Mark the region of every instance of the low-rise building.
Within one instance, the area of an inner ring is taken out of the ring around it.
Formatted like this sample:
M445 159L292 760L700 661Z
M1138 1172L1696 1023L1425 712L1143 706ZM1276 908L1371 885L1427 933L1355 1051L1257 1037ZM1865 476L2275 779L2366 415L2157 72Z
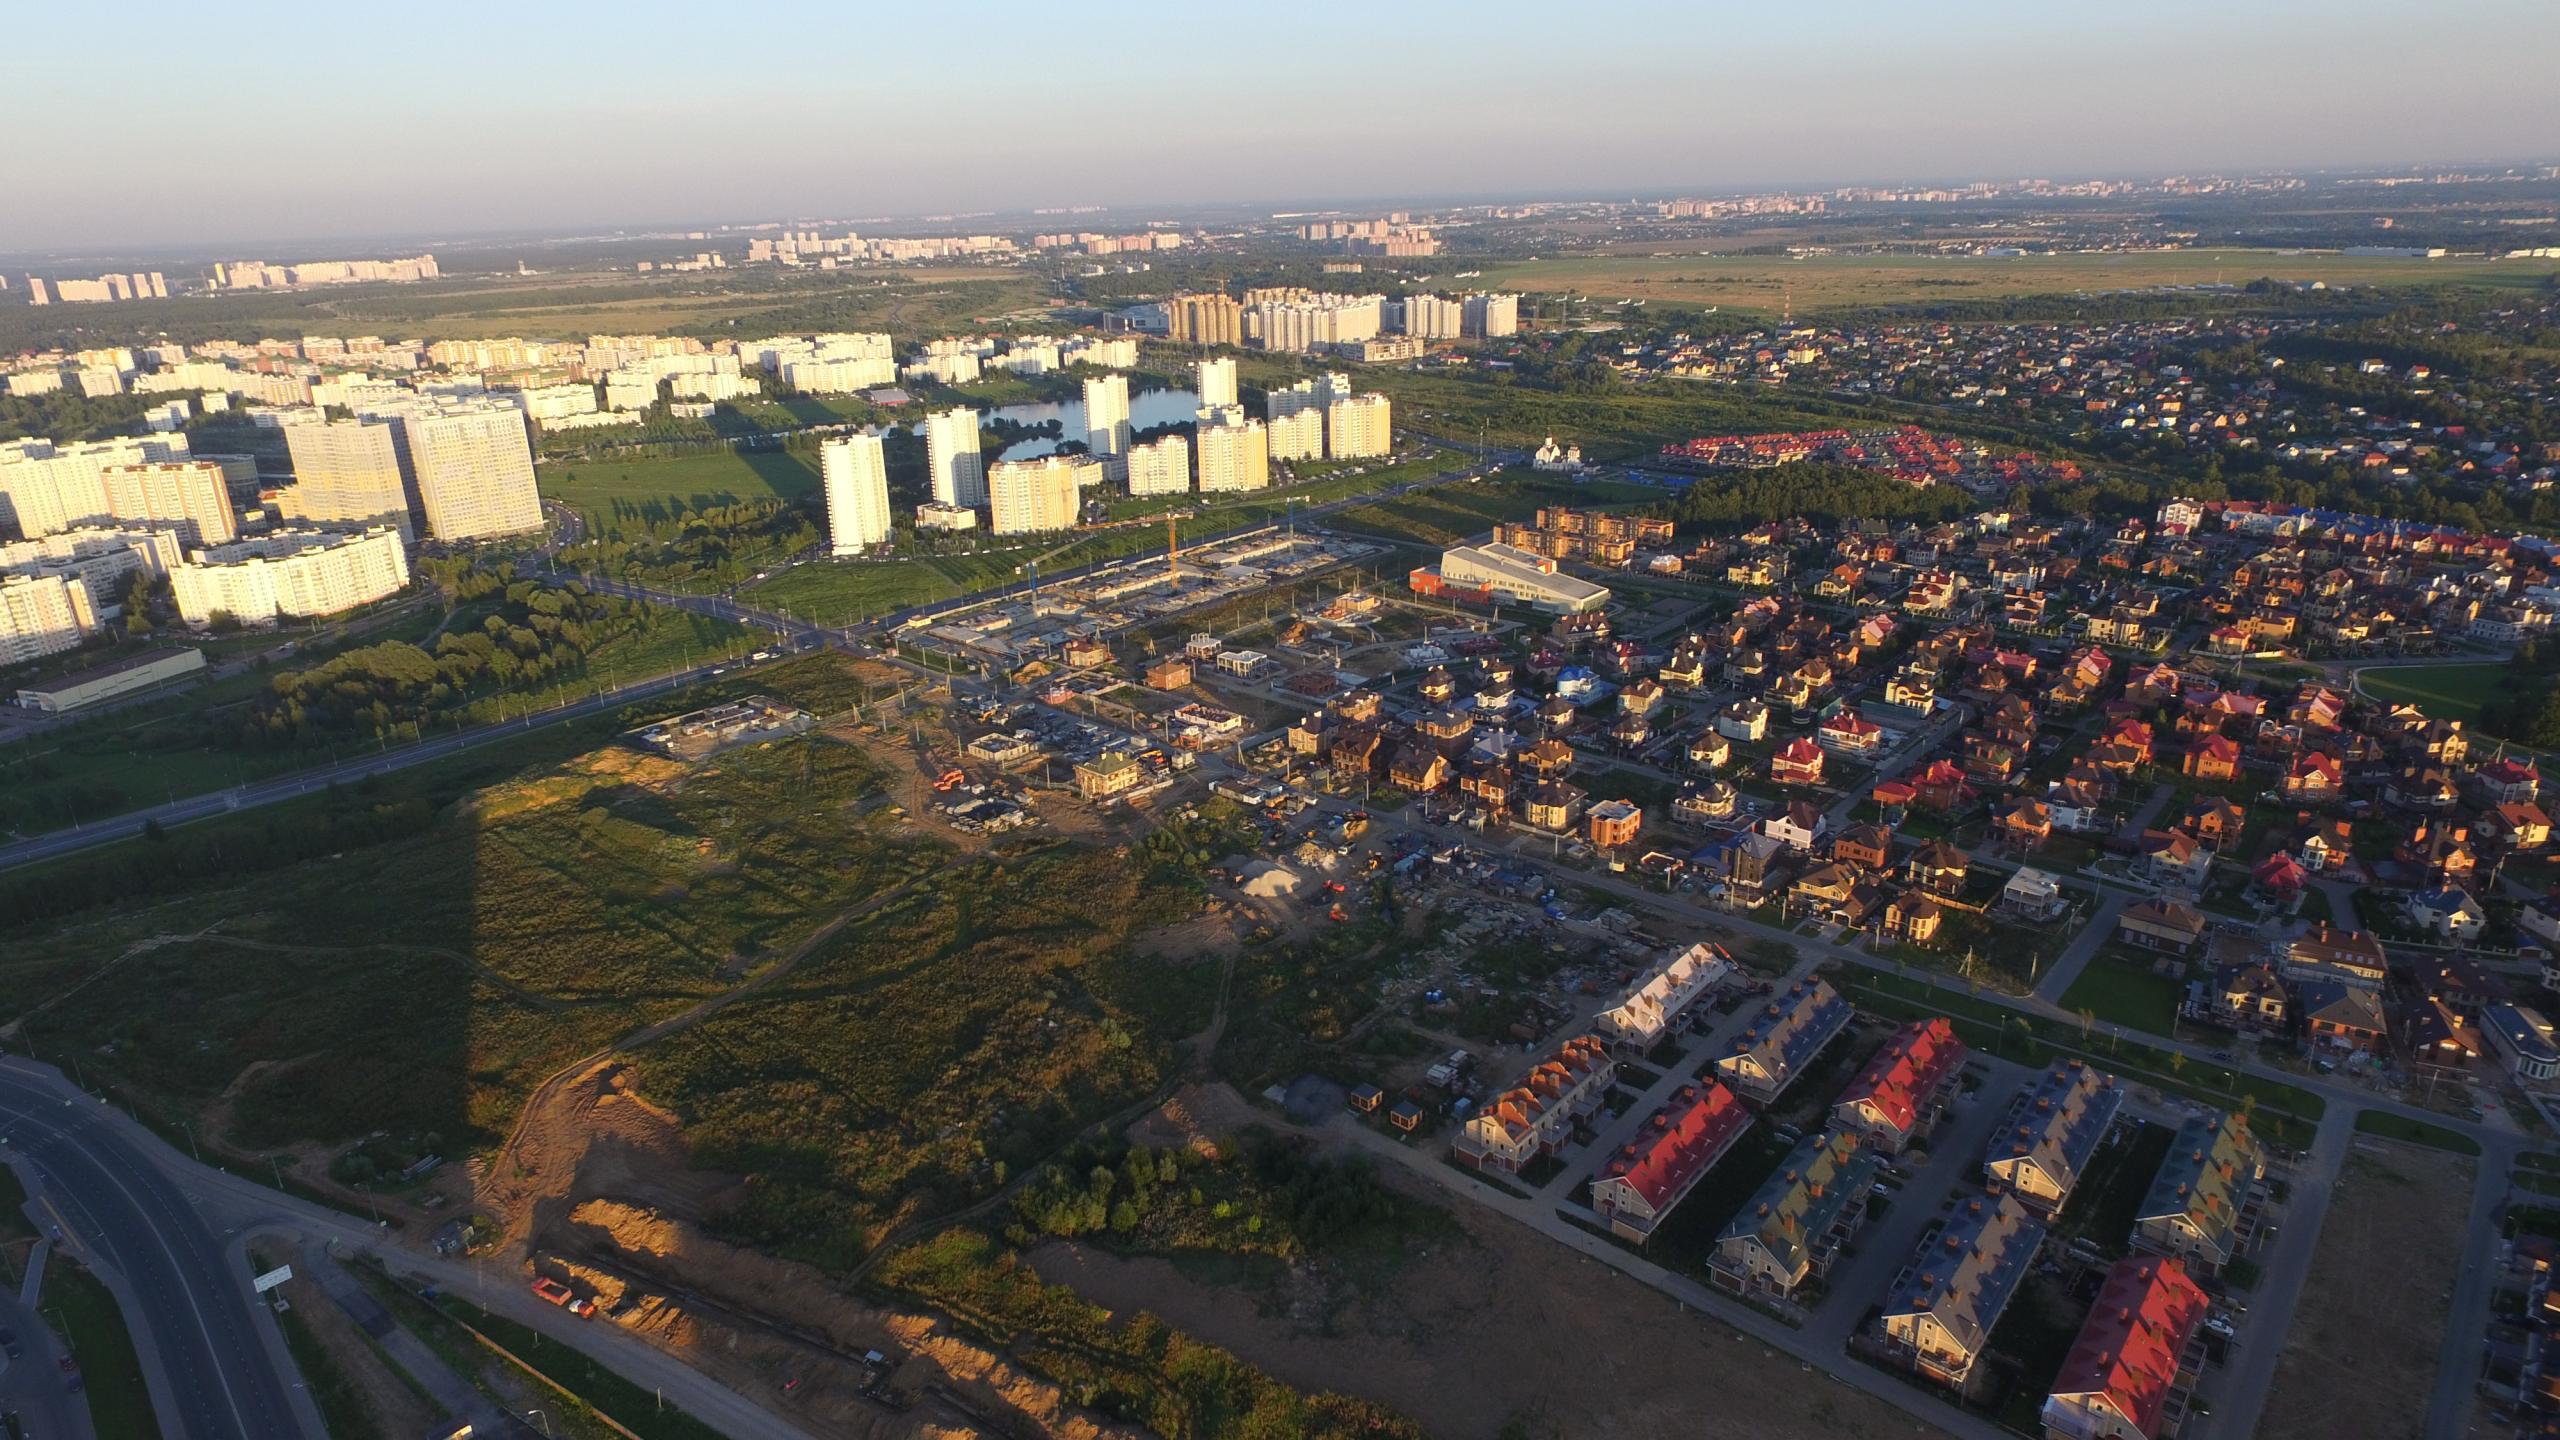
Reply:
M2041 1409L2045 1440L2157 1440L2175 1432L2184 1415L2183 1396L2195 1384L2203 1359L2197 1339L2212 1303L2178 1259L2137 1255L2113 1265Z
M2218 1274L2239 1252L2243 1219L2264 1171L2263 1157L2244 1112L2235 1111L2219 1116L2193 1116L2181 1126L2137 1213L2132 1243L2136 1249L2183 1258L2188 1265L2207 1276Z
M1597 1111L1616 1071L1604 1043L1597 1035L1584 1035L1569 1041L1467 1121L1452 1147L1458 1159L1469 1166L1515 1173L1562 1147L1577 1125Z
M2287 943L2278 971L2289 982L2331 980L2358 989L2381 991L2388 976L2388 959L2378 939L2366 932L2335 929L2322 922Z
M1076 764L1075 773L1079 791L1088 799L1100 799L1118 795L1136 787L1144 777L1144 770L1135 758L1125 753L1114 751Z
M1922 1375L1961 1390L1966 1386L1995 1326L2029 1271L2045 1236L2045 1228L2011 1197L1999 1196L1964 1201L1939 1231L1914 1254L1886 1301L1877 1323L1885 1354Z
M2123 1098L2117 1079L2076 1060L2057 1065L2020 1096L2001 1129L1993 1133L1984 1164L1986 1189L2014 1196L2031 1209L2050 1215L2061 1211L2115 1119Z
M1857 1131L1881 1154L1898 1154L1931 1130L1963 1068L1967 1051L1945 1016L1904 1024L1832 1105L1835 1127Z
M2174 901L2154 899L2129 906L2118 917L2118 931L2129 944L2182 954L2190 954L2203 939L2207 924L2202 914L2192 906Z
M1682 1086L1628 1143L1604 1165L1592 1184L1591 1206L1620 1236L1644 1242L1752 1124L1752 1114L1729 1090L1711 1079Z
M18 705L48 713L65 713L205 673L206 663L202 650L174 647L158 649L20 688L15 698Z
M2560 1078L2560 1041L2556 1041L2552 1024L2535 1009L2510 1002L2495 1002L2483 1007L2481 1022L2492 1050L2518 1079L2543 1084Z
M1719 1075L1739 1093L1763 1105L1775 1100L1829 1044L1844 1031L1854 1016L1853 1008L1823 980L1805 978L1771 1000L1732 1043L1729 1053L1714 1062Z
M1709 1275L1715 1286L1741 1295L1791 1298L1826 1274L1836 1255L1865 1221L1869 1189L1882 1162L1851 1132L1806 1137L1718 1235Z
M1637 1053L1647 1052L1682 1026L1689 1008L1733 974L1732 962L1720 946L1702 940L1666 960L1641 977L1596 1017L1595 1026L1602 1035Z

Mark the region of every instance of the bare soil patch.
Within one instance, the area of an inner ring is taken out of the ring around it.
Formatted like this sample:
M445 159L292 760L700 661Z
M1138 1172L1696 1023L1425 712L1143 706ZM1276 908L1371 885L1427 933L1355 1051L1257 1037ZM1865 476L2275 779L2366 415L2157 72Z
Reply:
M1225 1347L1295 1387L1356 1395L1389 1405L1449 1440L1490 1440L1516 1422L1528 1435L1621 1440L1693 1440L1704 1431L1769 1440L1824 1440L1914 1432L1911 1417L1684 1308L1641 1284L1498 1217L1473 1215L1456 1207L1469 1241L1409 1260L1386 1286L1348 1295L1309 1296L1295 1275L1264 1301L1242 1290L1200 1283L1163 1258L1128 1259L1064 1241L1043 1246L1028 1257L1038 1272L1117 1312L1148 1311L1204 1341ZM1316 1331L1294 1317L1319 1314L1330 1328Z
M2309 1273L2279 1360L2259 1433L2270 1440L2401 1440L2422 1435L2446 1321L2450 1291L2461 1264L2474 1179L2473 1162L2412 1144L2359 1137L2330 1199Z

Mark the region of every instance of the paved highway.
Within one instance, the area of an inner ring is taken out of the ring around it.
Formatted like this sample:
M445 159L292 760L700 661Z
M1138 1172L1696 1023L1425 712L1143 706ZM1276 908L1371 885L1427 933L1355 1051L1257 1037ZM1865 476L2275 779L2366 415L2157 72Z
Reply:
M293 1401L294 1382L259 1328L271 1324L253 1302L247 1267L225 1261L223 1244L187 1197L111 1123L102 1103L45 1085L27 1068L0 1065L0 1132L43 1178L40 1201L60 1214L68 1253L100 1264L125 1311L163 1428L186 1440L261 1440L312 1434Z
M322 1437L322 1425L296 1381L280 1336L248 1300L247 1235L282 1232L347 1253L382 1250L397 1273L433 1284L592 1357L734 1440L815 1440L811 1434L615 1324L577 1319L531 1295L515 1267L488 1268L398 1250L377 1227L191 1160L117 1111L85 1097L52 1068L0 1057L0 1129L44 1167L49 1194L87 1198L102 1191L112 1212L127 1191L143 1198L144 1212L84 1217L83 1209L62 1205L76 1238L85 1242L93 1223L113 1229L121 1249L98 1248L111 1265L131 1250L142 1263L155 1245L180 1252L180 1276L209 1275L217 1281L209 1298L181 1285L166 1291L136 1284L122 1297L148 1372L168 1353L218 1336L220 1369L168 1375L194 1398L166 1401L155 1377L152 1394L170 1440ZM229 1390L275 1392L255 1425L241 1430L224 1424ZM38 1147L69 1152L73 1165L55 1167ZM305 1419L279 1423L276 1416L298 1411ZM104 1157L82 1169L81 1155Z

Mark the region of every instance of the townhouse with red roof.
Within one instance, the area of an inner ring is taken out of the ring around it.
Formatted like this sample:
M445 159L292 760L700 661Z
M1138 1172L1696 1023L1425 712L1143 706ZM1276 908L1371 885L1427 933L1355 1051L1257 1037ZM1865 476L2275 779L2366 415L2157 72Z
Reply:
M1644 1242L1731 1148L1753 1121L1751 1112L1723 1084L1708 1080L1684 1085L1602 1169L1592 1185L1592 1207L1621 1237Z
M2046 1440L2158 1440L2177 1431L2205 1356L2198 1334L2211 1309L2210 1299L2177 1258L2138 1255L2112 1266L2041 1410Z
M1933 1129L1961 1072L1968 1052L1945 1016L1904 1024L1833 1104L1832 1115L1840 1128L1858 1131L1880 1153L1898 1154Z

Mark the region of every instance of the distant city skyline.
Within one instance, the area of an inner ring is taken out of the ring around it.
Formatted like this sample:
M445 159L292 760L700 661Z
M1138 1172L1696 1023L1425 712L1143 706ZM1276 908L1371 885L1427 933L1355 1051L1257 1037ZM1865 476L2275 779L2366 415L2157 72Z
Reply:
M61 6L16 17L0 67L0 108L26 142L1 163L0 252L130 249L343 238L605 230L769 217L1309 203L1313 200L1722 190L1950 180L2526 161L2560 129L2560 97L2543 72L2560 46L2560 7L2525 0L2215 6L2176 0L2121 15L2003 0L1906 6L1594 6L1570 15L1513 3L1308 6L1242 26L1229 10L1151 4L1064 11L1019 0L854 14L776 3L742 24L667 3L452 6L386 35L369 25L220 26L164 0L122 9L110 39ZM1289 65L1291 35L1324 47L1325 64Z

